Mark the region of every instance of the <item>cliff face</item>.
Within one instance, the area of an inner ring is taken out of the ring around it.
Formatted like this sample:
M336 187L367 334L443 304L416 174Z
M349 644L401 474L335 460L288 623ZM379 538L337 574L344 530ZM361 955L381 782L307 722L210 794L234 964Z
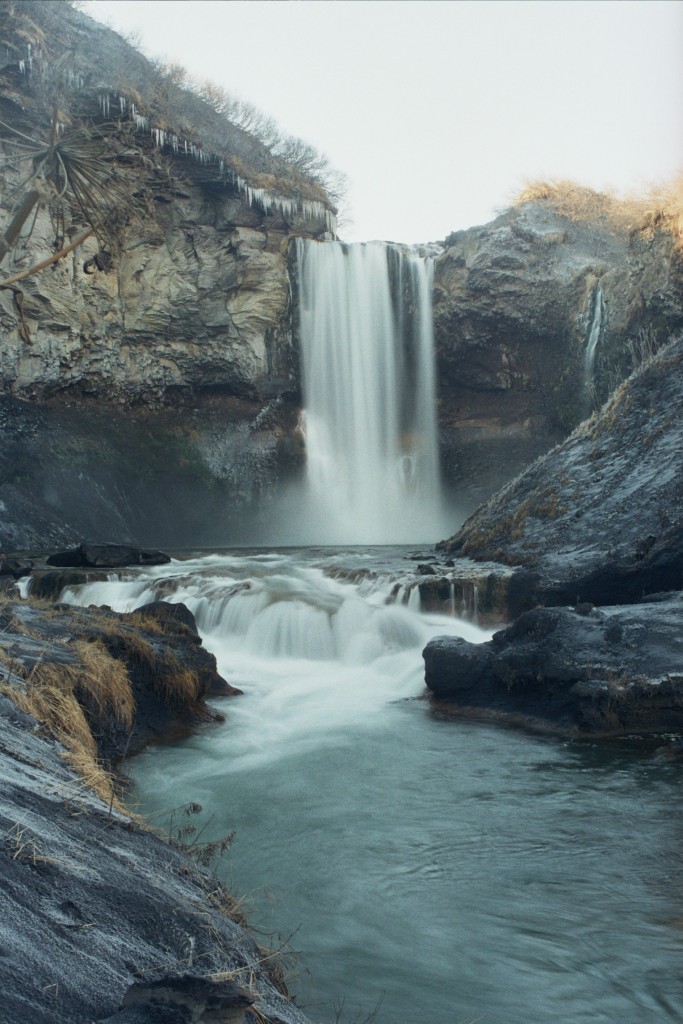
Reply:
M23 283L25 322L30 333L30 343L20 336L11 293L0 291L0 325L4 339L0 366L5 392L23 398L99 396L121 404L159 404L172 392L176 401L216 392L254 398L267 397L292 386L289 332L289 284L287 272L287 244L293 232L325 230L324 224L289 224L249 207L238 197L227 195L208 198L196 182L169 177L165 168L146 173L143 186L152 198L152 214L131 223L122 235L120 255L98 254L98 242L91 238L65 261ZM16 270L28 265L49 249L50 219L44 211ZM131 191L141 183L130 181Z
M83 538L158 540L172 546L193 543L224 544L236 538L236 520L253 524L253 509L289 468L296 472L301 460L296 435L298 381L292 340L288 248L293 236L329 237L333 210L319 184L292 168L290 173L256 140L193 96L176 88L119 37L63 3L1 4L6 58L0 62L0 118L5 124L0 145L6 155L16 156L14 131L48 144L55 95L60 105L57 135L95 149L97 169L104 168L108 226L60 261L16 283L20 294L0 289L2 451L0 455L0 544L11 549L67 543ZM20 274L78 237L87 225L69 190L66 204L42 203L3 263L4 280ZM26 189L22 184L31 160L3 167L2 192L9 198L3 230Z
M597 209L591 219L573 218L547 201L529 201L512 208L490 224L450 235L435 267L434 310L440 396L440 428L448 477L465 492L465 505L472 508L575 427L632 368L632 351L644 345L659 346L683 326L683 264L671 233L652 225L630 228L624 219L600 210L599 197L593 194Z
M441 545L444 551L480 561L497 561L529 569L530 602L558 604L586 601L598 604L631 603L648 594L680 588L683 580L683 480L681 473L683 433L680 411L683 400L683 341L679 336L621 386L599 414L584 422L564 443L540 459L474 513L455 536Z
M20 282L23 321L11 290L0 290L1 374L5 394L39 400L57 393L101 396L111 403L154 405L172 393L172 400L209 391L255 398L291 386L287 248L291 236L324 236L333 222L332 207L319 183L276 157L256 139L221 116L197 96L177 86L114 33L64 3L1 3L6 58L0 64L0 142L5 159L0 182L6 201L3 231L31 186L45 193L2 263L6 276L20 274L81 234L94 207L97 232L62 261ZM48 146L56 144L60 160L53 173L26 184L32 169L51 160ZM77 186L84 165L87 188Z

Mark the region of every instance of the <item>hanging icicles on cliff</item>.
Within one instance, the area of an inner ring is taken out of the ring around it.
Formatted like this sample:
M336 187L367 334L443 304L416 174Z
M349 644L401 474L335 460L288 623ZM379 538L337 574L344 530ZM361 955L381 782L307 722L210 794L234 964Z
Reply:
M300 320L299 324L304 400L303 428L307 457L306 506L312 540L327 543L398 543L437 540L444 528L438 466L431 301L432 261L403 248L376 242L356 245L298 240L297 245Z

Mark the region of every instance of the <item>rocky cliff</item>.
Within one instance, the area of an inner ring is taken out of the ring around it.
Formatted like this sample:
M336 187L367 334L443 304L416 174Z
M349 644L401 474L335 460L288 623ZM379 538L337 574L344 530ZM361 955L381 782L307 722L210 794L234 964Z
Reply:
M443 543L442 550L480 561L492 560L523 567L536 576L535 598L548 604L588 601L598 604L621 603L637 600L641 595L680 587L683 582L683 475L682 470L683 428L680 413L683 402L683 340L679 337L661 350L620 387L597 415L585 422L562 444L532 465L469 518L456 536Z
M12 548L43 547L86 537L175 546L272 541L276 510L267 503L304 464L299 430L299 375L288 257L293 236L327 237L334 228L334 208L319 181L273 154L266 145L177 83L177 72L155 68L121 38L62 2L1 0L4 56L0 62L0 146L7 161L0 170L4 230L20 202L31 160L15 144L28 145L36 164L59 138L67 152L89 154L100 182L98 230L64 258L0 291L0 408L5 442L0 453L0 545ZM672 226L661 211L629 214L591 192L588 209L536 192L488 225L449 235L435 266L434 303L442 464L456 513L464 516L537 456L561 440L628 371L636 348L656 348L683 325L681 256ZM4 280L12 280L78 239L87 227L82 204L58 174L3 262Z
M83 149L104 176L104 224L64 259L0 291L2 409L3 431L0 543L7 548L69 542L85 534L112 539L150 539L160 519L162 543L223 543L236 537L230 528L231 513L246 512L299 457L296 435L297 366L292 345L288 248L292 236L329 237L335 211L318 182L276 158L256 139L174 84L116 35L64 3L2 3L5 58L0 71L0 112L7 217L22 197L22 180L31 159L16 162L18 131L35 146L47 146L51 131ZM85 226L82 207L67 190L68 203L41 202L2 266L10 282L81 235Z
M683 262L674 224L656 202L629 204L565 183L528 192L529 197L487 225L449 235L435 268L434 311L440 395L440 428L447 476L462 495L461 504L469 510L558 441L590 413L630 371L643 349L655 349L683 326Z
M464 712L512 716L516 721L541 723L574 733L655 734L680 731L683 724L683 677L680 671L680 647L683 624L683 478L682 467L683 339L678 337L662 349L619 388L607 404L557 448L541 458L475 512L454 537L439 546L451 562L439 584L471 579L476 565L486 582L482 593L517 620L480 647L447 636L431 642L424 651L427 684L435 695Z
M57 135L88 131L98 147L95 159L109 172L104 182L107 222L66 259L21 284L24 330L19 330L11 292L0 292L3 390L18 397L43 398L54 394L99 396L110 402L153 404L172 395L174 402L206 391L253 397L279 390L291 381L287 249L290 236L326 234L333 210L319 184L285 165L286 178L263 174L269 155L266 148L185 90L160 99L160 91L170 89L167 79L114 33L63 4L4 4L8 56L0 80L0 117L5 125L2 148L8 161L16 158L17 132L36 142L50 137L53 100L58 103ZM2 269L13 276L51 253L60 232L65 241L77 235L83 224L83 196L78 196L59 212L65 223L56 225L54 201L39 204L30 235L16 245ZM28 161L7 165L3 192L18 189ZM283 197L251 184L265 181L287 191ZM133 77L125 85L120 82L127 67ZM51 75L49 90L42 82Z

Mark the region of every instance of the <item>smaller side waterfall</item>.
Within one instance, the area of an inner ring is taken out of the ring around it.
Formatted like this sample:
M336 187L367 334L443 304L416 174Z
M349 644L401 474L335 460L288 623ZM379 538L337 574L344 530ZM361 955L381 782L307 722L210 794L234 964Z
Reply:
M595 356L602 331L604 322L604 299L599 285L595 294L593 316L586 344L584 359L584 379L586 390L590 393L593 387Z
M431 306L432 262L404 248L380 243L349 245L298 240L299 325L304 397L303 429L307 454L306 511L309 543L396 543L437 540L448 528L442 513L438 466Z

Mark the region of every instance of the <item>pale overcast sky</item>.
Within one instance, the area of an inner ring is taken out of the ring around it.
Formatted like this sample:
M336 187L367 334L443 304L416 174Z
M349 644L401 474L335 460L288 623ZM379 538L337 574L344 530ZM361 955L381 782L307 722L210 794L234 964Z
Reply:
M122 33L137 33L145 53L183 64L196 77L209 79L273 116L283 130L313 144L348 176L351 223L341 232L346 240L385 239L412 243L441 239L451 231L489 221L531 177L568 177L597 188L636 189L671 178L683 168L683 1L669 0L369 0L88 0L83 9Z

